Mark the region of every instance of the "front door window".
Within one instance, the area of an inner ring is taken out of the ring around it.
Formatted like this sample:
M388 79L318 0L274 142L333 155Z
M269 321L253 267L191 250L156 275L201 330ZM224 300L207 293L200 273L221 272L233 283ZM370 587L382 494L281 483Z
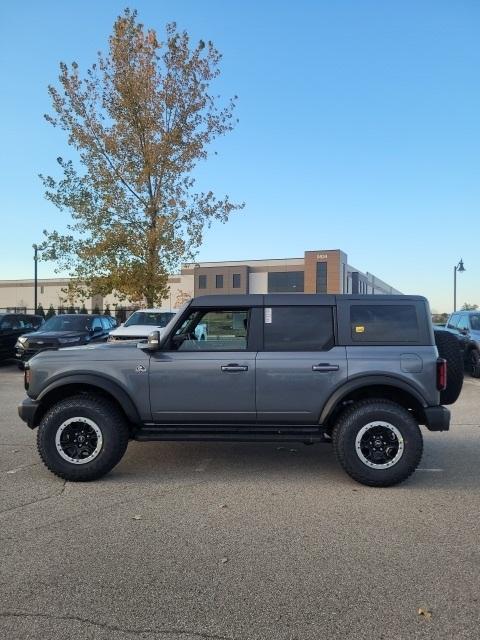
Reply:
M199 310L191 312L176 332L171 342L171 349L179 351L247 351L247 344L248 320L249 315L247 310L221 310L203 311Z

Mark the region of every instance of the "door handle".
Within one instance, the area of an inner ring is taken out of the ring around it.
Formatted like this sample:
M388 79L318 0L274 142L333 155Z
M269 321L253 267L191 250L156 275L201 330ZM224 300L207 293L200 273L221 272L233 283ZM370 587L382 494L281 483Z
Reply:
M223 372L243 372L248 371L248 366L235 364L231 363L233 364L225 365L221 366L222 373Z
M325 372L338 371L339 369L339 365L324 363L320 363L320 364L312 366L312 371Z

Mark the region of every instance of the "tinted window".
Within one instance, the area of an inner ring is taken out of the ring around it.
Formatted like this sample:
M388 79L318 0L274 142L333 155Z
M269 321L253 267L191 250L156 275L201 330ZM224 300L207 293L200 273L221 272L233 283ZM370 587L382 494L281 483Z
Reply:
M90 328L94 330L97 329L99 329L103 331L103 327L102 322L100 317L94 317L91 321L91 323Z
M223 275L216 275L216 288L223 288Z
M0 318L0 329L9 330L16 329L20 329L21 325L17 315L12 314L7 314Z
M472 314L470 317L470 321L471 329L476 331L480 331L480 314Z
M241 274L233 274L233 288L240 288L241 286Z
M186 338L177 345L177 350L182 351L226 351L247 350L248 310L213 310L211 311L193 311L182 324L175 335Z
M33 327L36 329L38 328L42 325L43 321L42 317L38 316L27 316L27 319L29 319Z
M467 315L466 314L462 314L459 319L459 321L457 327L458 330L467 329L469 329L469 319Z
M268 272L268 292L304 292L304 271L290 271L288 272Z
M351 310L351 337L354 342L385 342L394 343L415 342L419 340L419 329L415 305L352 305Z
M137 325L146 325L154 327L165 327L174 315L172 312L147 312L139 311L134 313L133 313L125 323L126 327Z
M198 278L198 288L201 289L206 289L207 287L207 279L206 275L200 275Z
M273 307L264 309L264 350L269 351L315 351L328 350L334 345L333 316L331 307L308 306L308 307L295 306L291 307Z
M450 318L447 325L448 328L456 328L459 320L459 314L453 314Z
M317 262L316 267L316 293L327 293L327 262Z
M42 331L48 332L53 331L53 332L60 331L84 331L88 329L90 320L88 316L76 315L61 315L59 316L55 316L49 319L41 328Z

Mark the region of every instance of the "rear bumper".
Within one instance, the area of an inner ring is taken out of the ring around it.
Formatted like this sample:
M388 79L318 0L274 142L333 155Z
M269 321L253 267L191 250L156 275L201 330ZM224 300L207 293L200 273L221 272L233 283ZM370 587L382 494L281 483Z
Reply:
M450 422L450 410L443 406L436 406L434 407L429 407L425 408L425 412L426 420L425 424L430 431L445 431L449 430Z
M36 416L38 409L40 405L39 402L27 397L18 405L18 412L19 416L31 429L35 428L36 424L35 416Z

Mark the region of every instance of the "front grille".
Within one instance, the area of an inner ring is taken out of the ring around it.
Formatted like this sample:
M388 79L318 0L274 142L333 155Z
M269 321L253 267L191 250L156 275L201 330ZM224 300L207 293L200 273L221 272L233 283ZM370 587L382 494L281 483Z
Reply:
M111 336L109 337L109 341L134 341L144 340L148 339L144 336L132 336L128 335L130 336Z
M46 341L41 343L29 342L28 345L27 350L38 350L50 348L55 348L59 345L58 344L54 342L48 342Z

